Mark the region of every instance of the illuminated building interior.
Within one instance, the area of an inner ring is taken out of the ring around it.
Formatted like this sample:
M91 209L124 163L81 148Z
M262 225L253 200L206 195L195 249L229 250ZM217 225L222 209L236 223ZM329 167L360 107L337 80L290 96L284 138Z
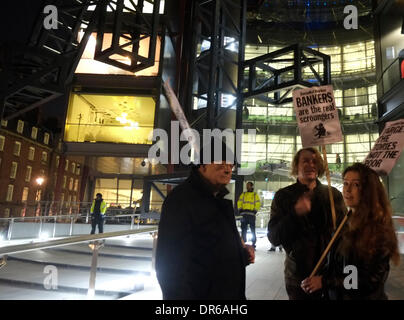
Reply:
M151 97L85 94L72 93L70 99L65 128L65 141L74 142L105 142L135 144L151 144L152 141L148 139L154 127L155 109L155 100Z

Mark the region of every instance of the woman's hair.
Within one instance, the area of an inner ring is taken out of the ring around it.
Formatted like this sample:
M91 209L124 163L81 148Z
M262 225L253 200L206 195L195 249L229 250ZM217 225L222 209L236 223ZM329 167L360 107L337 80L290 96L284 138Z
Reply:
M359 173L360 181L360 199L359 204L355 211L348 220L340 247L343 253L348 252L353 246L359 257L366 260L372 258L376 253L389 256L394 263L398 265L400 258L396 235L392 219L392 209L385 189L377 173L373 170L361 163L357 163L346 168L343 173L343 178L349 172L353 171Z
M322 177L325 171L324 163L320 153L316 148L311 147L307 147L307 148L300 149L295 155L292 161L291 177L292 176L297 177L298 175L298 165L300 157L302 151L309 151L315 154L317 164L318 176L318 177Z

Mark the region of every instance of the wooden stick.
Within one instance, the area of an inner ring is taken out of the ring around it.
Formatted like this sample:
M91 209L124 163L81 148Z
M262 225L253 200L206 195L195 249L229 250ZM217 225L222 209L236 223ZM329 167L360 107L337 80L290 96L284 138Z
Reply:
M328 188L330 201L332 215L333 227L334 232L336 228L336 217L334 200L331 185L330 174L328 165L327 156L325 145L322 145L323 156L325 165L326 176L328 184Z
M328 244L322 255L319 260L317 264L310 275L310 277L314 276L316 274L324 259L328 253L331 247L335 241L341 230L347 220L349 213L349 211L344 217L342 221L338 227L334 235Z

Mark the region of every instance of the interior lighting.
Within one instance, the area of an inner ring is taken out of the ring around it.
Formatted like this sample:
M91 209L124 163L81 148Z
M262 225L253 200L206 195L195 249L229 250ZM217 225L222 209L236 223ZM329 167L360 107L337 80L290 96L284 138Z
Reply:
M120 122L122 124L128 124L128 126L125 126L124 129L129 130L135 129L139 129L139 123L137 122L135 122L126 118L128 114L126 113L122 113L121 116L116 117L116 120Z

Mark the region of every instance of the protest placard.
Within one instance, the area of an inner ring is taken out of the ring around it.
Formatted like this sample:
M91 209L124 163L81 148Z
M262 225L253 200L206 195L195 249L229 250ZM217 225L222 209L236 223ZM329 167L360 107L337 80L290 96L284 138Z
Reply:
M404 146L404 120L400 119L395 121L387 122L384 129L379 137L376 141L373 147L365 159L363 163L377 172L381 175L388 175L396 163L400 156Z
M332 85L325 85L327 86L313 87L293 91L293 103L300 132L303 147L324 145L342 141L342 133L337 110L335 103Z

